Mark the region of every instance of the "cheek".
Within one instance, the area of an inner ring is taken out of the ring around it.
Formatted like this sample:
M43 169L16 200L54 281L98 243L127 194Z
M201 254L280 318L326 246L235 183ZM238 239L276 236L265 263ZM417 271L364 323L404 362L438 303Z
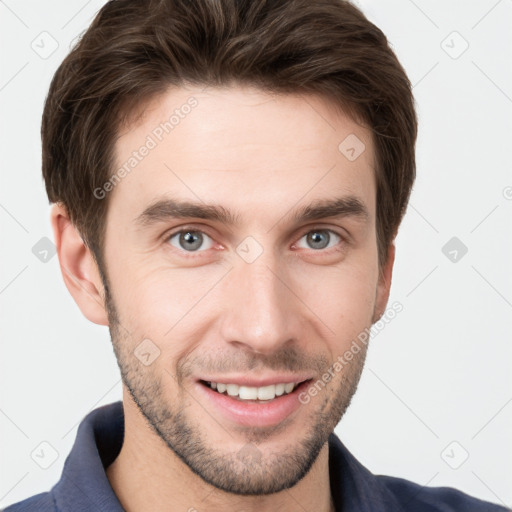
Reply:
M318 267L309 269L301 274L300 287L300 296L316 315L334 332L333 337L335 344L343 344L348 343L367 327L371 325L375 301L377 281L376 273L370 264L354 258L354 262L346 261L337 267L326 268Z
M200 307L201 311L214 310L212 303L214 297L209 295L221 277L226 273L226 269L212 265L194 268L169 268L169 265L157 265L149 263L140 262L126 267L117 277L119 284L116 289L119 296L118 301L120 313L128 324L126 327L139 334L149 337L153 336L157 340L172 339L173 335L190 327L190 322L195 319L197 325L197 315L192 314ZM130 275L128 279L122 277Z

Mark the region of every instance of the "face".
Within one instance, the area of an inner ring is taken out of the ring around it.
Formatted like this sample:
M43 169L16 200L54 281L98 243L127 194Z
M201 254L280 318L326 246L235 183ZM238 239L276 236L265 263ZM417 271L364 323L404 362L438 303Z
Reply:
M346 409L357 386L366 356L365 346L338 372L333 365L363 330L370 327L387 301L386 288L379 280L375 218L376 198L372 142L369 131L335 110L331 104L316 96L289 95L273 96L253 88L173 89L153 102L136 124L121 131L116 148L117 169L128 163L132 166L110 191L105 243L105 265L108 278L108 309L111 334L124 385L134 403L166 445L197 475L218 489L237 494L270 494L293 486L307 474ZM357 137L366 147L356 160L337 148L348 136ZM322 379L314 396L307 391ZM330 371L328 383L321 377ZM287 394L293 383L300 385Z

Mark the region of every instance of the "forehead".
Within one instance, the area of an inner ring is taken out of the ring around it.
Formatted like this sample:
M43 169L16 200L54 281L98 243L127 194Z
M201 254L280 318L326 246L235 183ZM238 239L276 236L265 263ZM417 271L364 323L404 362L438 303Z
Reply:
M137 122L120 130L115 150L116 171L124 168L122 179L117 180L110 195L110 208L132 220L158 197L166 196L208 204L222 204L239 212L246 210L279 214L279 210L321 199L330 199L344 194L359 197L373 216L375 193L373 142L369 130L335 108L332 102L316 95L294 94L273 94L251 87L236 86L220 88L183 87L170 89L149 103Z

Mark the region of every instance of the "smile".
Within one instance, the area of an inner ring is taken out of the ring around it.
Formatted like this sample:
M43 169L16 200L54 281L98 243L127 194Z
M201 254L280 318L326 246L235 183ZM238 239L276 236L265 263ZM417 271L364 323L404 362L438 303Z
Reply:
M214 390L222 394L226 394L232 397L237 397L241 400L254 400L265 401L272 400L277 397L291 393L300 383L281 383L258 387L253 387L235 384L231 383L229 384L210 382L205 382L205 384L210 386Z

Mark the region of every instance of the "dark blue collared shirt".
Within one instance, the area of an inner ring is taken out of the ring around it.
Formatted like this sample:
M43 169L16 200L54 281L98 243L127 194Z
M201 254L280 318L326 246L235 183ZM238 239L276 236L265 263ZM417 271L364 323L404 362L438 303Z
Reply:
M49 492L41 493L5 508L5 512L124 512L107 478L105 470L115 459L121 450L124 436L124 415L122 402L118 401L98 408L89 413L80 423L74 445L65 462L61 478ZM337 512L505 512L509 509L473 498L452 488L427 488L403 479L373 474L360 464L341 442L334 433L329 436L329 463L331 491Z

